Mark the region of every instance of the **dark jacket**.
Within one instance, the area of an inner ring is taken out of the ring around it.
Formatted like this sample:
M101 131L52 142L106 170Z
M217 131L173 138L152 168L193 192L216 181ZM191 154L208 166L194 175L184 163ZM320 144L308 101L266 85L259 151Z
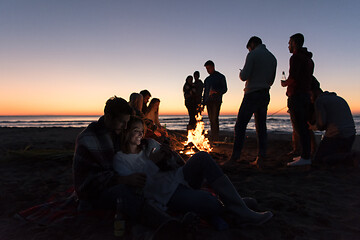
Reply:
M309 93L313 74L314 70L314 63L312 59L312 53L307 51L307 48L301 48L292 55L290 59L290 65L289 76L286 82L287 86L287 91L286 93L288 97L298 94Z

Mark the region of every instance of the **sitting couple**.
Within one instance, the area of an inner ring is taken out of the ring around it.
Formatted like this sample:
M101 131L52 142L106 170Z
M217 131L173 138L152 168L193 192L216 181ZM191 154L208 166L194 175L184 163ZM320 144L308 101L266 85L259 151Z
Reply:
M108 100L105 107L103 116L96 122L90 124L77 138L73 167L75 189L79 199L79 210L98 209L110 209L115 210L117 199L121 198L123 203L122 211L129 219L156 228L164 228L163 232L171 232L166 227L178 222L179 229L184 227L181 222L176 221L162 210L169 209L183 213L191 211L205 217L219 216L226 210L234 214L237 224L251 224L258 225L264 223L272 217L272 212L257 213L249 209L244 201L239 195L229 179L225 176L209 154L202 152L196 154L181 167L173 166L180 160L175 153L161 146L153 140L142 141L144 130L142 119L130 117L132 110L124 99L113 97ZM214 196L200 189L204 179L219 196L224 205ZM138 194L139 189L143 189L143 194ZM183 231L179 230L179 234Z

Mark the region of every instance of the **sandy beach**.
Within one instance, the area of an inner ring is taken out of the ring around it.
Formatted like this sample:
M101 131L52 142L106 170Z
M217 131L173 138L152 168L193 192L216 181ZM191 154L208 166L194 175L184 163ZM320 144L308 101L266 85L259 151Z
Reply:
M271 210L274 214L274 218L262 226L242 228L234 228L224 231L217 231L210 228L201 228L196 239L335 239L360 239L360 170L353 167L343 166L324 169L313 169L309 167L288 168L284 165L292 158L286 154L291 150L291 136L271 134L269 138L268 156L264 168L260 170L251 166L247 163L256 157L256 140L253 135L247 138L241 161L230 168L223 169L234 183L240 195L257 198L259 210ZM64 192L72 186L72 174L71 170L72 158L76 136L81 132L82 128L0 128L0 240L23 239L114 239L111 223L94 219L68 219L62 222L48 226L41 226L15 218L15 214L30 207L43 203L55 194ZM232 148L232 132L222 132L221 141L211 152L212 157L220 164L229 158ZM185 131L170 131L175 141L173 145L176 150L180 150L182 141L184 141ZM353 147L359 151L359 135Z

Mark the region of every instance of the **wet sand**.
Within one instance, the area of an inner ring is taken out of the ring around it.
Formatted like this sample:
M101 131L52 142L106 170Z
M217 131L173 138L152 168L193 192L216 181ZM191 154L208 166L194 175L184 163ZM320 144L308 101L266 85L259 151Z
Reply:
M360 170L353 167L343 166L325 169L313 169L309 167L288 168L284 165L292 158L286 154L291 150L290 135L269 134L268 157L262 170L249 166L248 162L256 158L256 140L253 135L248 137L242 155L242 161L228 168L223 169L234 183L239 193L243 196L248 196L256 198L259 204L259 210L271 210L274 214L274 218L262 226L242 228L233 228L229 230L220 232L209 228L201 228L196 239L360 239ZM5 240L18 239L115 239L112 234L112 226L107 223L92 219L87 219L80 222L72 219L50 226L39 226L33 223L24 222L13 217L17 212L44 202L52 195L63 192L72 186L71 168L74 145L77 134L81 132L82 128L0 128L0 238ZM232 146L232 133L221 133L221 141L226 138L227 142L222 141L216 146L211 154L216 161L221 164L230 157ZM180 150L186 132L172 131L174 149ZM359 139L357 135L356 150L359 146Z

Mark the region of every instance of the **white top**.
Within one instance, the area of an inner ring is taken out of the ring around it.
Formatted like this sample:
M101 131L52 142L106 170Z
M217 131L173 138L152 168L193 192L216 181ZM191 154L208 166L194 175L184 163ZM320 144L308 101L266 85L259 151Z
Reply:
M166 205L180 183L186 185L188 185L184 178L183 172L181 167L175 170L169 171L161 171L155 163L149 159L150 151L154 148L159 148L161 144L151 138L150 140L149 138L147 148L136 154L126 154L120 151L115 154L113 161L113 166L115 171L121 176L126 176L135 173L144 173L147 175L146 184L144 188L144 196L148 201L153 203L163 210L167 209Z

